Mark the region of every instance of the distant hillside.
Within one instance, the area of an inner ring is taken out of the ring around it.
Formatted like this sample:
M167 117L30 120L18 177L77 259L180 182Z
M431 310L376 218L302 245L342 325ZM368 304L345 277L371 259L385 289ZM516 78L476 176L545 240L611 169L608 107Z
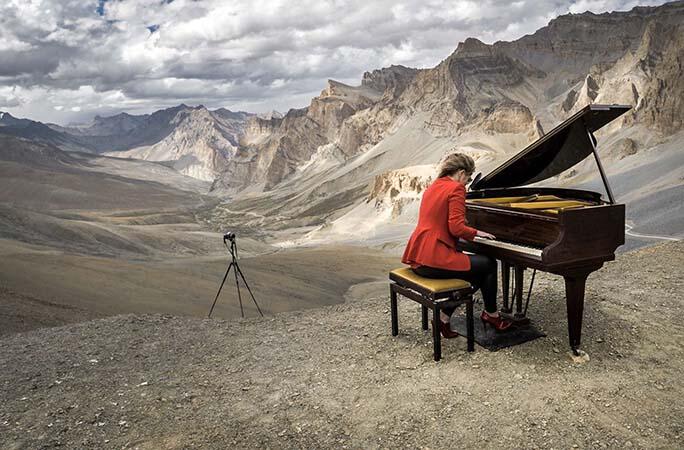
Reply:
M64 127L54 124L44 124L26 119L17 119L5 112L0 119L0 134L12 135L54 145L63 150L105 153L113 156L166 162L179 172L203 180L212 181L235 153L247 119L253 115L242 112L232 112L223 108L211 112L202 106L194 107L180 105L147 115L131 115L124 113L109 117L96 116L91 123L77 126Z
M181 105L174 108L159 111L139 119L139 123L125 134L117 136L98 136L95 140L100 151L106 151L108 155L155 161L169 161L173 168L184 174L207 181L213 181L222 168L234 157L247 119L252 115L245 113L234 113L225 109L210 111L203 106L191 107Z
M54 145L64 150L71 151L92 151L89 147L77 137L70 134L56 130L42 123L27 119L21 119L13 117L10 113L0 111L0 135L13 136L28 139L35 142Z

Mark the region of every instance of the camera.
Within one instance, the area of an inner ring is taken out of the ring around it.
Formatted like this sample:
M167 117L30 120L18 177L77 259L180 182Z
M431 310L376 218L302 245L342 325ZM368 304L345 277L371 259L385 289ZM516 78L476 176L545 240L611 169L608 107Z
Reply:
M224 242L227 240L234 241L236 237L236 234L232 232L227 232L223 237Z

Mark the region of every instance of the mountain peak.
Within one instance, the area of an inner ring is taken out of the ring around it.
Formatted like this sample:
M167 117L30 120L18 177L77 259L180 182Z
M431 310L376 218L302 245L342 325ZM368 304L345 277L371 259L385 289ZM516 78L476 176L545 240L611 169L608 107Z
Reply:
M414 68L410 68L402 65L391 65L391 66L363 73L362 82L362 86L368 87L376 90L380 92L384 92L389 88L399 93L412 81L419 70Z
M274 119L281 119L283 118L283 114L275 110L270 111L258 114L256 115L261 119L267 120Z
M7 126L26 126L31 123L34 122L28 119L23 119L17 118L13 116L8 112L4 112L0 111L0 124Z
M475 38L468 38L464 41L459 43L453 55L459 57L466 57L487 56L491 55L492 51L492 47L489 45Z
M333 92L338 88L350 88L352 87L346 84L332 79L328 79L327 81L326 90Z

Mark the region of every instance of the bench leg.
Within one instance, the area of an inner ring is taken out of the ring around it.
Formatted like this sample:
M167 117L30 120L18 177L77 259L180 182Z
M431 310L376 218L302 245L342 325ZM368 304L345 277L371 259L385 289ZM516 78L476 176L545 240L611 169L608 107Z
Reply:
M438 303L433 303L433 319L432 323L433 333L433 346L434 360L438 362L441 358L441 337L439 329L440 312Z
M422 327L423 331L428 330L428 308L423 305L421 305L422 323Z
M467 336L467 352L474 352L474 326L473 300L472 296L466 301L466 314Z
M397 294L391 284L390 288L391 320L392 336L398 336L398 322L397 299Z

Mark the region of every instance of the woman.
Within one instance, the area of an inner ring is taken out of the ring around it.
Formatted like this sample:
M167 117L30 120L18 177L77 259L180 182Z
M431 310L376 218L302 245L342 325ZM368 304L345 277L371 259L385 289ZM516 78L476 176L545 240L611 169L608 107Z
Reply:
M483 324L489 323L498 331L507 330L511 325L511 321L501 317L497 310L497 265L495 260L485 255L467 255L456 249L456 243L459 238L471 241L477 236L494 240L494 235L467 226L465 218L466 207L465 200L465 185L471 181L471 176L475 169L475 164L471 157L457 152L447 156L441 164L438 177L424 192L420 206L418 223L410 238L402 258L402 263L410 265L415 273L426 278L456 278L466 280L481 290L485 307L481 317ZM449 326L452 309L440 314L439 328L445 339L458 336Z

